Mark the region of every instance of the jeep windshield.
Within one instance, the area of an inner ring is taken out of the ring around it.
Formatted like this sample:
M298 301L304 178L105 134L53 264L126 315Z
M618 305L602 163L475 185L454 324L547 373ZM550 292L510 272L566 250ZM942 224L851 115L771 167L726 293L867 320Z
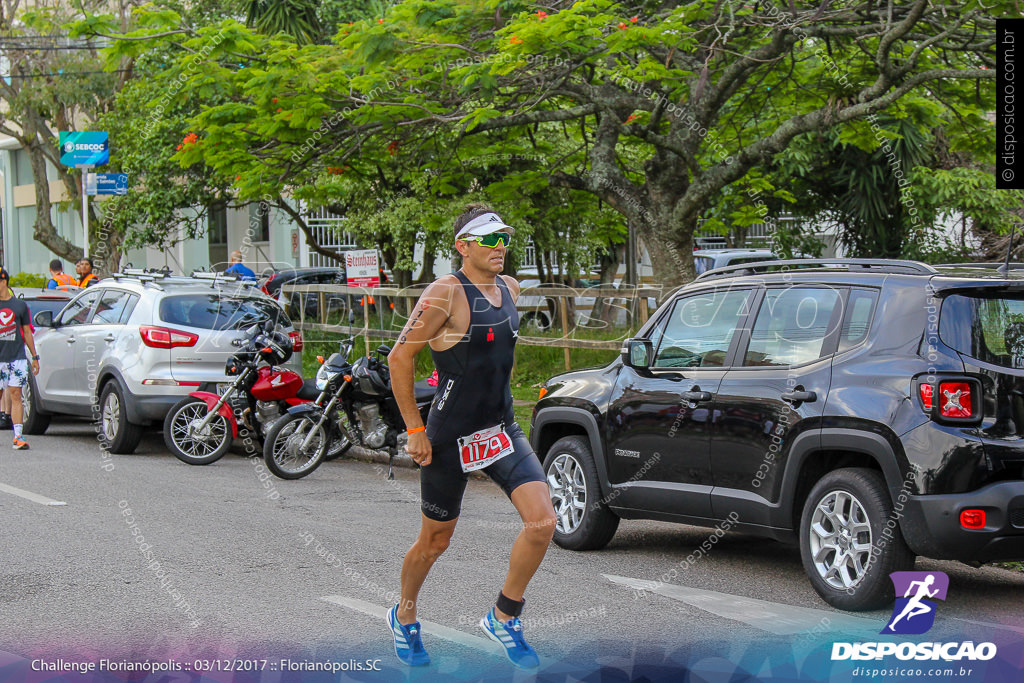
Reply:
M169 324L211 330L236 330L271 319L275 320L278 324L288 326L290 322L280 309L272 302L256 298L232 298L212 293L168 296L160 302L159 313L162 320Z

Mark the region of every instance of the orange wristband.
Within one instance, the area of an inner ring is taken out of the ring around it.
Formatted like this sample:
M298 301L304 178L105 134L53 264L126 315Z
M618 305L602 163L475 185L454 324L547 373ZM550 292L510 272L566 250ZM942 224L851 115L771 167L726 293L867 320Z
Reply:
M424 424L419 427L415 428L406 430L407 434L411 435L412 434L420 432L425 431L426 428Z

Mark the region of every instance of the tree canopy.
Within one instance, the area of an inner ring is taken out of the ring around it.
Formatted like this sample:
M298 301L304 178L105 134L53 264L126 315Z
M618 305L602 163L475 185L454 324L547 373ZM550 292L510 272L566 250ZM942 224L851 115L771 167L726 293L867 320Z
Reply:
M299 42L285 33L262 34L229 17L183 36L174 12L151 13L109 50L112 60L130 60L161 45L180 44L181 56L159 79L185 83L180 96L194 112L187 124L197 139L174 154L181 167L226 183L237 201L272 200L301 221L298 201L352 216L352 230L391 249L394 265L408 264L415 243L441 248L454 205L469 197L490 199L534 234L582 244L620 240L625 223L641 234L653 258L656 277L668 285L692 277L691 244L700 218L753 222L763 211L736 188L755 183L777 202L812 202L813 191L798 197L783 183L799 174L799 150L815 142L850 145L869 155L918 126L902 126L905 118L924 123L929 136L936 122L955 148L976 140L970 152L980 165L990 161L992 126L983 115L993 107L995 17L1016 12L1011 1L961 2L957 13L926 0L887 4L870 1L647 3L638 7L602 0L562 2L544 8L513 0L407 0L344 24L328 43ZM113 18L92 17L78 26L79 34L118 34ZM866 117L874 115L892 122L881 137ZM913 180L923 189L937 177L922 174ZM188 67L195 54L205 55L202 69ZM788 165L771 165L789 151Z

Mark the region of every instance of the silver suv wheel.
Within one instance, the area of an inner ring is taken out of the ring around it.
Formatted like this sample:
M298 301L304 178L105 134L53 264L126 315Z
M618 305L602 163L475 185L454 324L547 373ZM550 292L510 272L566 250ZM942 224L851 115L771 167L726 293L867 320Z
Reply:
M583 469L579 462L571 454L563 453L557 455L547 469L547 481L557 517L557 530L565 534L569 534L576 530L581 523L586 510L587 490Z
M108 441L113 441L118 435L120 428L120 410L121 408L119 398L116 392L109 392L102 407L101 420L101 426L103 434Z
M818 502L811 516L808 541L812 562L820 577L833 588L845 590L856 586L863 578L868 567L872 544L872 534L869 520L863 504L850 491L834 490L825 494Z

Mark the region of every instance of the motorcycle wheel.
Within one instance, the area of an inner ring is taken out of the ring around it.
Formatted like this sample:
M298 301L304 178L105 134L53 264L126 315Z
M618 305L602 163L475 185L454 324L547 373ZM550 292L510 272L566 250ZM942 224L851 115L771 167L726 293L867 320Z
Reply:
M325 454L330 450L332 440L326 424L316 427L318 415L304 413L280 419L273 423L266 436L264 447L264 460L268 468L278 477L284 479L298 479L310 474L323 462ZM301 450L301 444L314 428L310 444L305 450Z
M349 450L353 445L353 441L350 436L347 417L342 413L340 421L335 424L332 430L330 444L324 458L325 462L338 458Z
M232 431L227 419L221 415L215 415L201 433L190 432L191 428L208 415L209 409L205 401L192 397L186 397L172 407L164 421L164 438L167 448L180 460L191 465L208 465L220 459L230 448L232 441Z

